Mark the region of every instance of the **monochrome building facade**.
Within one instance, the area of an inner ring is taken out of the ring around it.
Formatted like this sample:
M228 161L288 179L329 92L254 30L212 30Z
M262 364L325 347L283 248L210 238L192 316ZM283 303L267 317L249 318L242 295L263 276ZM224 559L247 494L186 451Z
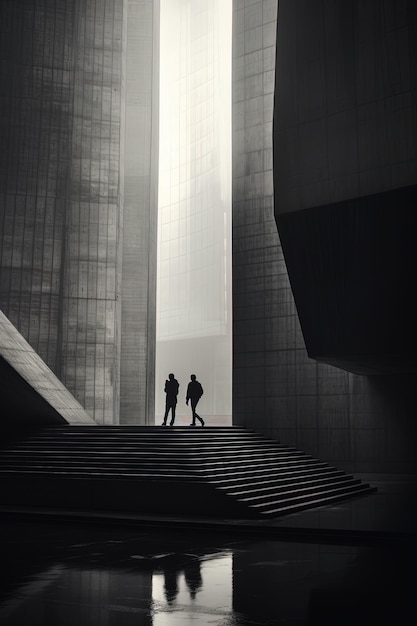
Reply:
M164 409L163 383L172 370L181 384L180 397L184 409L186 386L193 372L202 381L204 389L204 410L206 414L231 418L231 171L231 3L223 0L161 0L161 7L159 204L156 399L157 413L162 414Z
M149 412L153 414L153 394L145 393L145 386L153 387L156 249L156 183L157 136L153 131L157 78L157 2L149 1L101 0L46 0L37 4L27 0L17 3L7 0L0 5L1 53L1 132L0 233L1 251L0 276L0 308L96 421L103 424L129 420L145 423Z
M415 473L416 422L414 416L416 313L409 271L415 261L414 231L417 160L416 98L417 90L417 14L414 1L366 3L355 0L333 3L311 0L233 0L231 101L232 139L232 220L227 219L228 183L223 175L229 159L221 117L215 122L219 93L208 90L225 58L215 43L221 32L214 18L224 2L173 0L176 20L167 25L159 3L151 0L45 0L41 2L3 0L0 4L1 53L0 226L0 308L98 423L154 423L154 397L170 370L180 375L184 385L191 373L210 381L208 396L213 415L218 409L214 391L229 385L231 302L233 307L232 424L249 427L351 472ZM165 56L175 49L176 65L164 94L159 93L159 51ZM225 250L231 228L233 295ZM159 136L171 124L170 143L158 156ZM154 372L156 339L165 364ZM158 103L176 93L162 119ZM190 349L183 364L180 341Z
M415 473L416 426L412 396L415 383L416 314L410 269L415 265L415 198L417 178L416 76L416 49L417 14L413 2L364 3L356 1L329 3L307 0L267 0L256 2L234 0L233 27L233 422L256 430L348 470L358 472Z

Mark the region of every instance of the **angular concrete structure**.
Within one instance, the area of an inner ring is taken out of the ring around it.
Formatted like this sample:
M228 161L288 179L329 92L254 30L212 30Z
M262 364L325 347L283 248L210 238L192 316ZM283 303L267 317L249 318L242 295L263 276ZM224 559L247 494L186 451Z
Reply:
M3 434L16 433L22 434L26 429L33 430L43 426L82 425L95 425L94 421L33 349L0 310L0 366L2 385L2 428Z
M354 1L332 6L319 2L283 2L279 5L274 132L275 215L309 357L360 374L417 373L416 353L417 341L415 320L417 316L412 274L417 261L415 241L417 192L417 153L415 120L417 80L415 70L417 51L414 40L417 29L417 12L412 3L372 3L366 6ZM396 294L387 295L393 286Z

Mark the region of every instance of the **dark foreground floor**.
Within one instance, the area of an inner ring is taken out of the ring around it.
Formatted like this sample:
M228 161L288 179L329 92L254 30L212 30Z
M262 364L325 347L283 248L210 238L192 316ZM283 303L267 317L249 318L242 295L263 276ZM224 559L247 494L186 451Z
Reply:
M405 626L417 624L416 575L417 540L409 537L382 537L349 543L294 541L237 533L232 530L146 528L80 521L4 518L1 523L2 551L2 583L0 595L0 624L19 626L185 626L236 626L265 625L354 626L369 624L399 624Z

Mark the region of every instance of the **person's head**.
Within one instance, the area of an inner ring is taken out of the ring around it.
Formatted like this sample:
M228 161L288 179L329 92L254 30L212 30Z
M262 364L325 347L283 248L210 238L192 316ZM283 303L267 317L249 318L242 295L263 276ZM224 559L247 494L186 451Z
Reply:
M191 374L191 380L194 381L196 380L196 375L195 374Z
M174 374L172 373L169 374L169 379L172 380L174 379Z

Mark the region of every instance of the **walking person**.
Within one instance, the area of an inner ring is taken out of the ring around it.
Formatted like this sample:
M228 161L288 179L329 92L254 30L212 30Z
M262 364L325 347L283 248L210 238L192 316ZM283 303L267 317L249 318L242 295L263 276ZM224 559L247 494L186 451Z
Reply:
M173 373L169 373L169 378L165 381L165 385L164 390L166 394L166 400L165 413L162 426L166 426L169 412L171 409L171 420L169 425L173 427L175 420L175 416L177 401L177 397L179 389L179 383L175 378Z
M196 418L200 421L202 428L205 423L203 419L196 413L196 407L200 399L203 394L203 390L202 386L199 381L197 381L195 373L190 376L192 382L189 382L187 389L186 402L187 406L190 400L191 401L192 415L192 423L190 426L196 426Z

